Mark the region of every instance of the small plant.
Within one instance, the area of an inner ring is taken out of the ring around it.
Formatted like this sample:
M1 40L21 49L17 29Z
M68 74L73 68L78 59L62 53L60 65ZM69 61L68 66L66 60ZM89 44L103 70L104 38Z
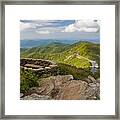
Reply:
M26 93L31 87L35 87L38 86L38 82L37 82L39 78L38 79L38 75L36 75L33 71L29 70L25 70L21 68L20 73L20 81L21 79L20 84L20 92L22 93Z

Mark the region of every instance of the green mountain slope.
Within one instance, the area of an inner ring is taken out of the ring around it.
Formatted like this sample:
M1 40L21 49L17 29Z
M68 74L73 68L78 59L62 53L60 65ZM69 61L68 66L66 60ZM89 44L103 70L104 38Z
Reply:
M50 53L48 54L59 53L60 53L64 51L68 48L69 45L55 42L53 43L52 43L46 46L41 46L43 47L39 46L41 47L34 47L30 49L25 50L27 51L21 52L21 56L24 57L28 57L35 54L42 54L42 53L46 54Z
M82 68L90 66L90 62L91 64L90 60L95 61L99 64L100 48L99 44L96 44L88 42L79 42L74 44L69 48L71 49L66 50L63 54L64 58L64 62L65 61L70 64L72 64L77 67L82 67Z
M78 68L86 68L91 66L92 62L92 61L96 61L96 62L99 66L100 46L99 44L95 44L90 42L77 42L77 43L70 45L69 45L58 43L49 44L49 45L41 47L37 47L26 50L23 52L21 52L21 58L34 58L45 59L54 61L58 63L62 63L67 64L72 66L76 66Z

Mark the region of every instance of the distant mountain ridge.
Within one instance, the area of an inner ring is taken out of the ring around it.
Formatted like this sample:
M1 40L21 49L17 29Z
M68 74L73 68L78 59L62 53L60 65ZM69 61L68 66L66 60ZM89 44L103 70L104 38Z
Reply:
M89 40L91 39L77 40L70 39L72 40L69 39L68 41L68 39L64 40L48 39L40 39L26 40L20 40L20 48L30 48L40 46L48 45L55 42L60 43L66 44L70 44L70 45L80 41L88 41L89 42L90 41L94 43L99 43L99 39L98 38L94 38L94 39Z

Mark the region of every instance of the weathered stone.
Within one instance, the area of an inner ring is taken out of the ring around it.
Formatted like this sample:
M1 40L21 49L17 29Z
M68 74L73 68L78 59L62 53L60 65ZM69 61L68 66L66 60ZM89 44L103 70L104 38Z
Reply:
M36 73L37 75L38 73L38 76L44 77L48 77L52 75L58 75L59 71L58 67L54 62L46 60L36 59L32 59L26 58L28 59L21 59L20 61L20 65L22 70L30 70ZM50 67L51 66L53 67Z
M66 76L68 80L73 80L74 79L72 75L66 75L65 78Z
M46 100L50 99L50 96L43 95L39 95L35 93L32 94L27 96L26 96L20 99L23 100Z
M100 83L96 83L96 86L99 87L100 85Z
M20 93L20 98L25 94L21 93Z
M43 87L34 87L30 88L30 91L29 89L30 94L33 93L40 94L46 89L44 85Z
M36 69L32 69L35 71L41 71L45 69L43 68L40 68Z
M89 74L88 79L89 79L93 82L96 82L95 78L90 75Z
M100 88L96 85L98 84L90 83L88 88L85 90L83 94L84 94L85 99L94 99L92 100L99 98L99 94L98 96Z
M89 83L89 86L93 88L96 88L96 84L92 83Z
M56 76L52 76L45 78L43 78L38 81L39 85L39 87L34 87L29 90L28 94L27 94L23 97L20 99L31 100L44 100L48 99L65 100L95 100L100 99L100 83L95 82L91 82L89 83L85 81L81 80L73 80L73 76L71 75L60 75Z
M53 64L54 65L49 65L50 68L57 67L57 65Z
M31 69L39 69L39 68L44 68L44 69L51 69L51 67L54 68L54 67L57 67L57 65L53 62L48 60L41 60L41 59L30 59L30 58L27 58L27 59L20 59L20 66L26 69L30 69L31 68ZM50 66L52 66L50 67Z
M25 67L38 68L40 67L40 65L30 64L25 64Z
M38 82L40 87L46 89L41 93L45 95L46 95L50 93L52 90L53 88L54 90L54 85L52 81L53 80L49 78L47 79L45 78L43 79Z
M63 100L77 100L82 99L81 93L87 88L88 84L85 82L78 80L80 81L75 80L71 80L73 81L70 81L64 84L56 98L56 99Z
M54 89L56 87L57 87L70 80L73 78L71 75L67 75L63 76L57 75L59 76L53 76L46 78L41 79L43 80L39 80L39 82L38 82L40 87L44 87L46 89L41 93L44 94L49 94L53 88Z
M82 80L88 83L92 83L93 81L91 79L85 78Z
M45 69L52 69L49 67L45 67Z

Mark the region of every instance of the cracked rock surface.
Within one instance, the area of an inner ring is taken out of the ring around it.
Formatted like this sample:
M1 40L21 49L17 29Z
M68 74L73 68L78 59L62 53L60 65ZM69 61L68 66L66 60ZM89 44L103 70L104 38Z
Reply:
M21 94L21 100L99 100L100 98L100 82L99 80L95 80L92 76L87 76L89 77L84 80L74 80L72 75L60 75L56 76L52 76L38 80L39 86L40 87L33 87L25 94Z

